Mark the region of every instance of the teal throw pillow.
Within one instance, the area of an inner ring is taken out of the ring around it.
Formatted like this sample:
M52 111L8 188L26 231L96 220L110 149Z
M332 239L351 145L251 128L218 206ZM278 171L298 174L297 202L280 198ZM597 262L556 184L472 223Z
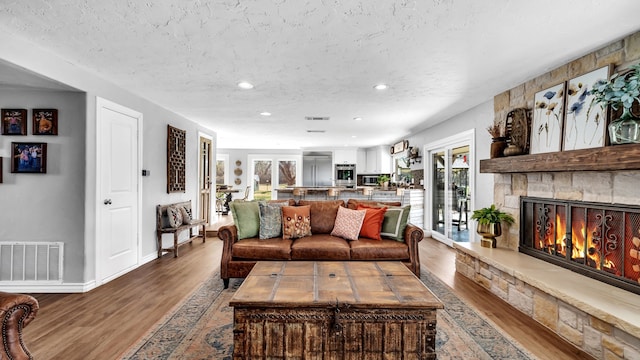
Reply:
M403 242L404 240L403 236L407 225L410 209L410 205L403 207L387 207L387 210L384 214L384 219L382 224L382 228L380 233L381 237Z
M258 202L259 208L260 225L259 226L259 239L268 239L282 236L282 206L288 205L288 203L267 203L263 201Z
M258 202L252 201L247 202L243 201L233 201L229 203L234 222L238 232L238 239L253 238L258 237L259 233L260 224L259 207Z

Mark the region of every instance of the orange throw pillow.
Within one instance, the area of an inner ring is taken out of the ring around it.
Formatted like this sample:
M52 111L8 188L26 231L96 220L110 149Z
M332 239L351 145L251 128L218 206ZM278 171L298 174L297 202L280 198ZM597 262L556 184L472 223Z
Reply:
M376 208L361 205L357 205L357 210L366 210L366 212L362 226L360 230L360 236L376 240L381 240L381 235L380 235L385 213L387 209L386 207Z
M295 239L307 236L311 236L311 230L310 207L309 205L305 206L282 206L283 239Z

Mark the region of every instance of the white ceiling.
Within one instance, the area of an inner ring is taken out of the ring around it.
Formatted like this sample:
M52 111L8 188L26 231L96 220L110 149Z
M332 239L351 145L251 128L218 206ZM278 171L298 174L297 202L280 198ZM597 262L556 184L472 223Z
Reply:
M640 0L442 0L396 1L284 0L270 1L226 0L169 0L123 1L77 0L0 0L0 30L23 36L72 63L216 131L220 148L245 148L286 149L349 146L366 147L393 142L493 98L494 95L640 29ZM249 81L256 86L250 91L236 87L239 81ZM329 116L330 121L307 121L304 116ZM390 85L386 91L373 90L377 82ZM0 85L8 81L3 66L0 70ZM263 110L273 113L269 118L259 115ZM327 132L307 134L307 130L323 130Z

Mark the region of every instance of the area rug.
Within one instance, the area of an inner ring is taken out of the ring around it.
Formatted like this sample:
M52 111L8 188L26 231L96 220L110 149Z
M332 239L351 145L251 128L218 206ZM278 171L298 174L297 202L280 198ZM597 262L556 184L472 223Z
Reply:
M241 283L240 279L232 279L228 289L223 289L222 282L217 271L207 281L172 312L163 319L145 336L126 352L122 359L134 360L151 359L175 359L194 360L211 359L222 360L231 359L233 347L233 309L227 305ZM438 359L507 359L512 360L536 358L513 339L499 329L489 320L458 298L449 287L432 274L423 269L420 278L444 304L446 309L438 310L437 323L436 351Z

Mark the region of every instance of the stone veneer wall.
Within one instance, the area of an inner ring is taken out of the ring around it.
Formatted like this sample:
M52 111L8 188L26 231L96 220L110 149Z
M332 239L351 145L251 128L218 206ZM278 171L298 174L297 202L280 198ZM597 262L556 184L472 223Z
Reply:
M513 215L517 220L498 240L498 246L517 250L519 241L519 196L532 196L561 199L640 205L640 187L634 184L640 183L640 171L627 171L623 172L577 172L510 174L496 174L494 181L494 204ZM610 64L614 64L614 72L626 68L640 60L640 31L540 76L539 76L494 97L495 122L504 121L509 111L522 107L534 109L534 93ZM602 159L602 161L612 161L612 159Z
M483 286L527 315L533 318L579 348L599 359L640 359L640 339L559 299L496 268L465 252L457 250L456 270ZM516 223L509 227L498 240L498 247L507 248L517 251L519 243L519 209L521 196L529 196L559 199L640 205L640 171L593 172L519 173L494 175L494 204L515 217ZM614 64L614 72L626 68L640 59L640 32L620 40L498 95L494 97L495 121L504 121L508 112L515 108L534 108L534 93L609 64ZM615 159L602 159L602 161L612 161Z
M640 359L640 339L617 327L533 286L483 261L478 258L458 249L456 255L456 271L471 279L522 312L556 333L578 348L583 350L597 359L610 360L619 359L636 360Z

